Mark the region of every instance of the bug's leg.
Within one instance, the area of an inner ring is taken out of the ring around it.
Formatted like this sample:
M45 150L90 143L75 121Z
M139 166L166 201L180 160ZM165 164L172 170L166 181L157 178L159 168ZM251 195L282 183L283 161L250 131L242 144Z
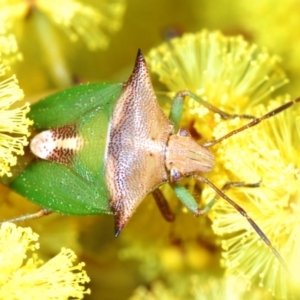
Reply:
M204 147L209 147L213 146L218 143L219 143L228 138L251 127L252 127L267 119L274 116L279 113L287 109L295 104L300 102L300 97L296 99L286 103L269 112L261 117L257 118L256 118L249 123L229 133L218 139L212 141L206 142L201 145Z
M255 188L260 186L260 183L261 181L254 183L237 182L229 182L225 183L221 190L224 192L228 190L229 188L234 187L246 187Z
M182 203L196 216L202 215L207 213L217 201L219 197L221 197L234 207L241 215L245 217L252 227L271 250L280 263L286 271L290 274L290 270L284 260L280 254L272 244L268 238L255 222L249 217L246 211L227 196L223 191L219 189L212 183L206 178L198 175L194 175L196 179L207 184L215 190L217 196L212 199L203 209L200 209L196 201L193 197L184 187L179 184L172 184L172 187L175 193ZM226 190L232 186L240 187L242 186L251 187L255 187L259 186L259 183L249 184L245 184L241 182L229 182L223 186L223 189Z
M33 219L40 218L48 215L52 213L52 211L44 208L42 208L42 209L35 213L29 214L7 220L3 221L0 222L0 225L7 222L11 222L14 223L28 220Z
M174 221L175 217L175 216L170 207L168 203L160 189L157 188L156 190L152 191L152 194L157 205L162 215L166 221L170 222Z
M178 198L182 203L189 211L195 215L197 215L198 209L199 209L198 204L194 198L186 188L181 185L177 183L173 184L170 184L173 190Z
M241 118L252 119L256 119L255 117L250 115L244 114L230 114L219 109L191 92L187 90L182 90L184 91L179 91L175 96L173 100L172 105L169 116L169 118L174 125L174 128L176 132L179 128L180 120L182 115L183 109L183 102L185 97L188 96L211 111L216 113L220 115L223 119L232 119L237 117Z
M185 206L186 208L196 216L204 215L208 213L211 208L212 208L219 198L220 196L217 192L216 196L203 208L199 208L198 204L194 198L184 187L179 184L172 184L172 187L176 195L179 199ZM246 184L242 182L229 182L225 184L221 190L223 193L231 187L258 187L260 183L254 183Z
M256 232L264 242L271 250L275 256L279 261L283 267L287 272L287 273L291 274L289 268L284 260L280 254L273 245L269 239L256 223L247 213L244 209L227 196L223 191L218 188L211 182L206 178L199 175L195 175L194 177L199 181L203 182L211 187L216 192L218 196L221 197L225 200L237 210L242 216L246 218L249 223ZM213 206L217 200L219 198L218 197L214 197L214 199L207 205L209 205ZM204 209L205 210L198 209L198 214L195 215L198 215L203 214L202 211L206 210Z
M244 187L255 188L260 186L260 182L254 183L235 182L228 182L224 184L224 185L221 189L221 190L223 193L232 187ZM215 197L202 209L198 208L198 211L196 215L204 215L208 213L208 212L213 206L221 196L217 193L216 193Z
M175 96L172 102L171 110L170 111L169 118L174 125L175 132L177 132L178 131L181 118L183 110L183 103L185 96L185 95L180 94L183 92L178 92Z
M183 107L183 101L186 96L190 96L193 100L207 108L209 110L220 115L223 119L232 119L237 117L241 118L250 119L257 119L254 116L245 114L230 114L219 109L203 99L199 97L193 93L187 90L182 90L184 91L179 91L174 98L170 113L169 119L175 124L175 128L178 127L182 113Z
M176 184L172 184L171 186L174 191L176 195L188 210L196 216L204 215L208 213L208 212L213 206L217 201L220 196L220 195L216 194L216 195L205 207L200 209L197 202L196 201L186 188L181 185L177 183ZM251 183L247 184L242 182L228 182L223 186L222 191L223 192L227 190L231 187L258 187L260 183Z

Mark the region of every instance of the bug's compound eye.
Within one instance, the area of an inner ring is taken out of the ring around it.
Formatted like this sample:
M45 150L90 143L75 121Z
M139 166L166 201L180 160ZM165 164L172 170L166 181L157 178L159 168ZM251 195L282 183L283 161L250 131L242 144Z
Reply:
M170 181L173 183L177 183L175 182L181 181L179 180L183 177L179 170L175 168L172 168L170 171Z
M183 128L179 128L178 133L177 135L180 136L186 137L190 137L191 135L189 131L187 129Z

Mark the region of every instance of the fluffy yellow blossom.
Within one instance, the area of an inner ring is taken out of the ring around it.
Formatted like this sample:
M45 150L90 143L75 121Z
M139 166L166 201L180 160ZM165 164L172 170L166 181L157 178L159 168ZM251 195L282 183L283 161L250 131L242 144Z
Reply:
M85 295L91 292L82 285L90 280L83 269L84 263L74 264L76 257L73 251L63 248L60 253L44 264L35 254L30 255L28 252L32 252L39 248L38 237L30 228L23 228L11 223L5 223L1 225L0 232L0 299L41 299L41 294L43 299L69 299L70 296L73 299L82 299Z
M15 102L23 99L23 91L19 88L16 77L13 76L0 82L0 176L6 175L11 176L10 167L15 165L17 161L16 155L23 155L24 153L23 149L28 143L27 139L29 135L28 127L33 123L26 116L29 110L29 103L24 104L21 108L10 108ZM0 76L4 75L6 68L2 65L0 65Z
M296 0L289 0L285 1L279 5L274 6L274 2L270 0L257 1L254 5L244 1L237 2L233 1L241 16L239 22L244 31L252 37L257 43L262 44L276 51L284 60L285 70L289 72L289 76L293 79L290 86L289 84L288 92L296 96L299 96L299 73L298 62L300 58L299 53L300 42L298 36L298 32L294 29L300 27L299 8L299 2Z
M300 111L299 107L293 107L243 134L235 136L225 141L222 147L217 150L217 157L228 172L231 178L246 182L257 182L261 180L261 187L252 189L236 189L230 192L231 197L248 212L280 252L286 261L294 277L298 281L300 241L299 237L300 225L300 160L298 155L300 148ZM223 255L223 261L229 273L234 275L241 274L250 281L258 281L259 285L264 287L280 298L285 298L289 294L293 280L288 275L258 236L242 217L238 215L232 207L222 202L212 210L213 228L218 235L223 236L222 244L225 251ZM266 107L262 105L253 110L254 115L261 115L281 105L284 101L280 98L273 101Z
M264 291L263 289L258 288L251 290L247 289L247 284L243 278L231 276L229 277L224 276L220 278L215 277L211 276L204 276L194 275L191 279L192 287L191 289L192 299L199 300L206 300L217 299L228 300L253 299L259 300L265 299L263 300L269 299L268 295Z
M284 73L278 66L279 58L268 53L266 49L259 49L256 45L248 43L242 36L226 36L219 32L211 32L204 30L195 34L186 34L179 38L174 38L169 43L165 43L151 50L148 56L148 62L152 72L157 73L161 82L163 82L171 91L176 92L180 90L187 89L202 97L215 105L221 109L225 108L236 113L241 112L251 103L252 106L262 101L274 90L287 83L287 79Z
M106 47L108 42L107 32L113 32L119 29L121 24L120 19L124 11L124 2L120 0L109 1L105 0L99 1L98 5L93 7L86 4L82 1L71 0L63 1L53 0L55 1L39 0L34 1L12 0L1 1L0 10L0 21L3 27L8 31L13 30L20 34L21 28L18 28L30 15L35 13L36 10L62 29L73 42L81 38L91 50Z
M21 54L18 50L18 45L15 37L13 34L9 34L1 33L1 30L0 32L0 46L2 58L2 62L6 65L10 65L16 61L20 61L22 59L22 55Z
M143 286L138 287L134 292L134 294L128 299L131 300L153 300L157 299L172 300L178 300L181 298L177 295L174 295L172 289L168 289L162 282L154 282L151 287L151 289L148 288Z
M259 49L256 45L250 44L241 36L228 37L219 32L211 32L204 30L195 34L186 34L182 37L172 39L169 43L165 43L151 50L147 60L151 70L158 75L161 82L165 84L170 91L175 92L187 89L220 109L229 113L242 114L248 108L266 100L272 92L288 82L287 78L278 64L280 60L277 56L270 55L266 49ZM190 99L186 104L187 109L184 114L183 126L190 128L191 124L201 135L205 135L207 131L210 133L220 118L217 114L215 122L211 123L211 112L207 118L208 110ZM212 138L209 134L205 138Z
M69 65L69 56L73 55L74 51L68 51L75 46L66 43L65 34L72 42L80 40L86 44L89 50L105 49L108 45L109 38L109 34L118 30L121 25L121 21L125 8L124 0L115 0L111 1L105 0L98 1L93 6L88 4L83 1L70 0L62 1L35 0L31 1L17 0L5 0L0 2L0 25L2 34L8 36L11 34L15 35L24 58L23 67L29 66L31 75L36 79L28 82L30 85L34 81L32 89L36 91L41 89L45 86L53 84L59 87L64 87L72 85L74 78L74 72ZM18 68L20 80L24 75L26 80L27 74Z
M108 44L107 32L115 32L120 28L121 24L120 19L124 11L124 2L119 0L109 1L99 1L99 8L89 6L79 1L70 0L62 2L58 0L51 1L43 0L37 0L35 5L37 9L46 14L50 20L60 26L71 40L75 41L79 38L83 39L83 40L92 51L98 48L105 48Z
M228 193L232 199L242 206L258 224L274 244L289 265L294 266L296 271L299 265L296 254L299 250L297 234L299 230L298 220L299 174L297 154L299 150L299 115L291 108L289 111L277 116L272 120L226 140L211 151L215 151L216 165L214 169L208 176L213 183L220 188L228 181L241 181L247 183L263 182L259 188L232 188ZM245 41L242 37L227 37L218 32L203 31L197 34L186 34L181 38L177 38L150 51L149 58L151 70L158 74L160 80L173 92L188 89L217 107L227 112L237 114L244 113L259 116L280 105L283 101L276 101L267 108L271 93L287 82L286 74L278 67L278 57L269 55L265 49L261 50ZM210 213L215 233L222 238L223 256L223 265L229 274L241 276L251 283L256 283L280 298L288 297L292 280L281 266L276 258L249 224L235 209L224 201L220 200ZM196 138L206 138L220 137L246 123L239 118L227 121L221 120L219 115L211 113L190 99L183 118L182 126L190 129ZM214 198L214 192L209 187L202 187L202 201L206 202Z
M187 299L200 300L209 300L214 299L231 300L250 299L250 297L257 300L268 299L267 296L262 289L256 289L250 292L246 287L245 281L241 278L233 277L226 278L222 277L215 277L205 274L197 275L195 274L181 279L184 283L181 288L178 289L178 282L166 283L159 281L153 282L150 287L140 286L135 290L133 294L129 299L132 300L154 300L158 299L171 300Z

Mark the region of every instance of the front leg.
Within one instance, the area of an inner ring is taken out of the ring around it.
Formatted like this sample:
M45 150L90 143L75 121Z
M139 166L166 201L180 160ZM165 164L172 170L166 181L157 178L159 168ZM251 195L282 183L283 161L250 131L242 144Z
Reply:
M185 97L188 96L192 98L193 100L207 108L209 110L220 115L222 119L232 119L237 117L241 118L250 119L255 119L255 117L250 115L244 114L230 114L219 109L208 102L202 98L199 97L191 92L187 90L182 90L184 91L179 91L175 96L173 100L172 105L169 116L169 118L174 125L175 131L177 131L179 127L180 122L183 110L183 102Z

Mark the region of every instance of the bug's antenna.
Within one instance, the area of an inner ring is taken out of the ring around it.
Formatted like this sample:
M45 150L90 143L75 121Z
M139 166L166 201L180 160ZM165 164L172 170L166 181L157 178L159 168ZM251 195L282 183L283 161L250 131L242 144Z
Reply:
M247 213L245 210L231 199L223 192L219 189L211 182L206 178L199 175L195 175L194 178L208 185L215 190L216 193L225 200L231 205L244 217L245 217L252 227L254 229L264 242L271 250L275 256L279 261L288 274L291 274L291 271L290 271L288 266L281 255L280 254L273 245L267 236Z
M256 125L265 120L287 109L297 103L300 102L300 97L296 99L286 103L269 112L263 116L258 118L256 118L249 123L229 133L218 139L206 142L201 145L204 147L209 147L213 146L218 143L219 143L228 138L236 134Z

